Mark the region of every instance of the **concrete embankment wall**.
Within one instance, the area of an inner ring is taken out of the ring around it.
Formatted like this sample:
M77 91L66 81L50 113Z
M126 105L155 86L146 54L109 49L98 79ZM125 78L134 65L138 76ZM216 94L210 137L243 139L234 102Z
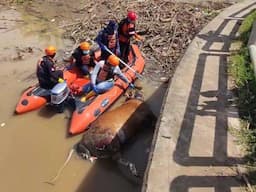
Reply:
M230 92L230 83L227 76L228 57L230 56L231 44L236 37L239 26L244 17L256 8L256 0L247 0L228 7L222 12L203 29L194 39L189 46L178 66L167 91L165 101L162 108L162 112L157 125L152 146L148 165L145 174L142 192L151 192L190 191L191 187L194 191L198 191L203 187L207 191L227 191L240 191L241 183L236 172L230 168L244 161L237 147L234 143L234 138L228 133L228 126L239 126L239 118L237 110L234 106L229 106Z

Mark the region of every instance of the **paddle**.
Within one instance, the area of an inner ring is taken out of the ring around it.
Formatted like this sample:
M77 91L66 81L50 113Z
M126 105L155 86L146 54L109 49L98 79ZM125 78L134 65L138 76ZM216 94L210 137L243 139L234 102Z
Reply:
M143 79L143 76L137 72L122 60L118 57L119 61L123 64L129 69L133 72L134 72L136 76L140 79ZM112 55L116 55L111 51L104 45L104 49L109 53Z

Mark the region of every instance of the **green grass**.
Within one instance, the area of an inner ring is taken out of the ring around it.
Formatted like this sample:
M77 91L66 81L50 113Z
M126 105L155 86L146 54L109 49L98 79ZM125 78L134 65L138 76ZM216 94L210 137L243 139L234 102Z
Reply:
M230 65L229 71L232 76L235 77L235 82L238 87L242 87L246 85L250 81L254 79L253 67L250 62L248 47L243 47L239 52L232 56L231 55L230 62L231 60Z
M256 79L254 75L253 65L250 60L249 51L247 47L247 44L254 21L256 21L256 12L255 10L249 14L242 23L239 29L239 33L240 35L239 39L242 43L241 49L231 56L229 68L229 72L234 79L236 85L237 107L238 105L239 115L242 120L242 128L236 132L239 142L244 148L247 153L246 158L248 164L250 168L249 173L250 182L254 185L256 184L256 176L255 172L256 160Z
M250 32L252 28L253 23L256 19L256 11L254 11L256 10L252 11L252 13L248 15L242 23L240 27L238 32L239 32L241 40L245 43L247 43L247 42L249 38Z

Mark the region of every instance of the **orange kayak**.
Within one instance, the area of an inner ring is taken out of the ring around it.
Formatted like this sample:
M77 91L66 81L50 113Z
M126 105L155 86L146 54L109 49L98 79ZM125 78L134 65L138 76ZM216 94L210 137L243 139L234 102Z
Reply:
M72 135L80 133L88 129L89 125L95 120L118 99L127 88L128 84L123 81L119 78L117 78L114 87L105 93L97 96L84 102L80 101L76 101L76 108L72 115L70 128L68 132ZM130 67L138 73L142 73L144 68L145 62L137 45L132 45L131 48L128 59L129 59L129 63ZM129 81L134 81L136 77L135 73L131 70L125 67L123 70L124 75L128 78Z

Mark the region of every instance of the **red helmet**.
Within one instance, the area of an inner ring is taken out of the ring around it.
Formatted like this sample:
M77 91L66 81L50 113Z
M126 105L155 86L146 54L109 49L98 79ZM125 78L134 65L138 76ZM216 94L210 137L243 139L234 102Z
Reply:
M135 21L137 18L137 14L133 11L129 11L127 15L127 18L131 20L131 21Z

